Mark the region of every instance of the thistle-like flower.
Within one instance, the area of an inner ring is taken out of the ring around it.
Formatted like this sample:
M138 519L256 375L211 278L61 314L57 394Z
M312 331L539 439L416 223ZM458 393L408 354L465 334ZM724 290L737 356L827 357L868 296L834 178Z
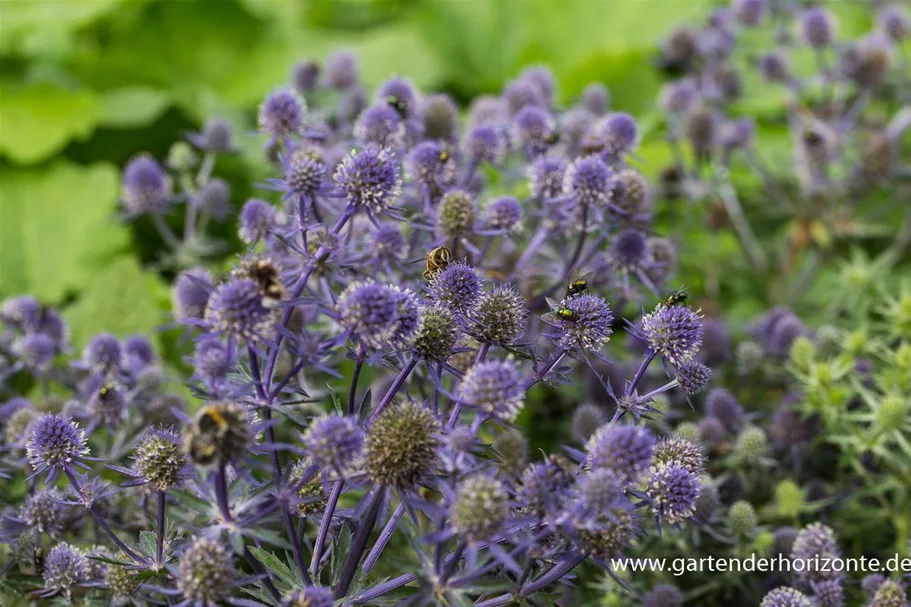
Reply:
M400 116L396 110L386 103L378 103L364 110L359 116L354 128L354 135L360 145L365 146L371 144L396 149L403 146L405 129Z
M447 265L445 269L436 273L430 282L429 289L431 298L440 304L459 314L465 314L473 307L481 296L482 290L481 277L475 268L464 262L455 262Z
M159 213L165 209L171 200L172 196L172 186L170 180L160 165L149 155L140 155L131 160L124 169L122 198L125 210L131 215L138 215Z
M412 344L412 348L417 355L428 362L439 364L447 361L454 352L460 337L459 324L454 313L440 304L425 306L421 309L420 323Z
M176 318L181 321L203 320L210 296L214 287L214 281L212 276L205 268L193 268L182 272L176 278L172 292L172 302Z
M455 533L471 542L477 542L491 538L498 532L510 513L509 497L506 487L501 481L486 475L478 474L462 481L457 488L450 514L452 527Z
M414 488L431 470L436 459L436 451L440 443L437 437L441 425L429 411L416 403L406 402L391 405L378 415L367 431L364 452L364 468L372 480L380 485L406 490Z
M573 198L577 203L602 208L612 201L613 181L609 167L597 156L587 156L575 160L566 170L563 182L563 194Z
M52 595L56 593L62 593L69 599L73 590L78 584L88 581L89 563L84 554L77 548L69 544L61 542L52 548L47 555L42 572L44 581L44 585L47 595Z
M593 435L587 446L588 457L587 462L591 469L607 469L616 473L623 483L624 487L636 485L648 471L652 463L654 444L654 438L649 430L636 426L622 425L606 425Z
M503 284L494 287L480 296L469 315L479 323L474 329L476 338L482 342L497 345L507 345L514 344L524 333L527 325L528 311L527 305L523 297L517 293L511 285Z
M306 111L306 102L294 91L286 89L280 89L267 96L260 106L258 116L258 125L260 132L266 133L272 136L272 141L279 140L286 140L292 135L299 134L303 128Z
M337 309L341 326L348 331L352 340L368 348L376 349L385 347L400 348L408 346L413 340L419 326L420 315L416 298L410 290L393 285L383 285L371 281L352 283L340 296L337 303Z
M466 403L489 415L508 422L514 421L524 405L524 393L521 374L514 364L508 361L493 360L475 364L466 373L460 386L459 399Z
M652 509L661 520L671 524L676 524L693 516L695 512L696 501L701 489L701 485L697 474L682 464L672 461L668 463L660 463L655 466L646 482L646 494L650 501Z
M302 437L302 441L306 454L310 461L318 466L321 470L343 476L359 463L364 443L364 434L354 419L334 414L329 414L314 420Z
M267 304L262 288L256 281L246 278L232 278L216 287L209 298L205 312L204 320L217 332L241 340L256 340L270 337L274 332L277 320L276 309Z
M760 604L760 607L814 607L814 602L799 591L793 588L782 586L774 589L765 595Z
M571 318L565 318L551 314L545 320L557 328L558 332L553 337L561 347L570 351L580 350L584 351L599 352L610 339L613 332L612 327L613 315L607 302L599 296L586 294L564 299L561 303L561 308L571 311Z
M87 459L89 452L84 431L68 416L49 412L32 424L25 443L27 459L37 475L47 471L50 478L54 477L62 470L72 470L73 466L80 465Z
M149 430L136 447L134 452L132 470L134 474L135 483L148 484L152 490L165 491L171 487L179 486L188 476L188 462L187 455L182 451L179 436L171 430L162 428Z
M213 606L229 598L236 578L236 571L230 551L220 542L215 539L197 535L179 559L176 575L177 586L189 603L195 605Z
M350 205L364 209L369 213L375 215L385 211L394 204L401 191L401 177L400 170L393 154L387 149L373 145L369 145L362 149L344 157L336 169L334 179Z
M701 346L702 330L700 314L689 307L680 305L670 306L659 304L654 310L642 317L641 328L633 332L645 341L650 349L664 358L674 365L680 366L694 357Z

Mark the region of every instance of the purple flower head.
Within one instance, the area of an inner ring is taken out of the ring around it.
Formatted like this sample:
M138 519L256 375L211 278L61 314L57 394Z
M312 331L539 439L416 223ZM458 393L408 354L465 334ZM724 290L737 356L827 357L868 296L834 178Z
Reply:
M438 304L429 306L424 306L421 310L420 324L412 344L414 352L420 357L428 362L440 364L446 362L453 353L458 343L460 332L460 327L455 315L449 308Z
M524 392L521 374L515 364L509 361L494 360L478 363L472 366L465 375L460 386L459 399L483 412L508 422L514 421L524 405Z
M169 488L179 486L189 475L189 462L186 454L182 451L180 438L172 429L150 429L138 443L133 454L132 470L136 475L138 480L143 481L149 485L152 490L159 491L165 491Z
M218 118L214 118L207 121L203 127L202 132L189 135L188 138L193 145L202 150L213 152L230 152L234 150L232 143L232 129L230 125L226 120Z
M291 82L296 90L301 94L305 94L314 90L318 85L320 73L320 65L315 61L310 60L300 62L294 65L291 72Z
M883 33L876 33L867 36L844 49L839 57L839 66L842 73L859 86L868 88L879 85L885 78L890 68L893 58L892 42Z
M815 607L815 603L799 591L793 588L783 586L774 589L766 594L760 603L760 607Z
M825 566L826 559L832 560L841 558L841 552L838 546L832 529L820 523L811 523L799 532L792 547L791 558L795 560L802 560L804 567L793 567L796 579L805 583L830 579L839 579L843 573L831 567Z
M53 338L43 333L29 333L16 340L13 345L13 350L27 370L37 375L43 374L49 370L57 348Z
M451 155L437 141L425 141L415 146L408 158L409 171L414 182L419 185L433 190L443 188L452 184L455 179L455 162Z
M556 86L554 74L550 67L546 65L533 65L524 69L519 78L536 88L539 94L548 107L552 105Z
M690 108L685 117L683 127L684 134L696 154L702 156L710 155L718 137L719 121L715 113L707 106L700 104Z
M698 475L681 465L673 463L658 464L651 473L646 483L646 493L651 501L651 506L660 519L670 524L676 524L693 516L695 512L695 506L701 487Z
M725 150L744 149L749 148L752 144L754 139L756 126L754 121L750 118L744 118L725 123L722 127L720 135L720 143Z
M906 588L900 581L889 579L884 579L877 588L871 599L867 604L867 607L905 607L908 605ZM837 584L837 588L841 589L840 581L836 580L823 580L818 582L811 582L811 588L814 590L817 600L821 599L819 590L821 586L831 588L833 584ZM820 607L828 607L836 603L831 603L825 604L820 602ZM845 604L843 602L837 604L838 606Z
M614 204L626 213L629 218L636 218L648 214L651 210L651 191L647 180L638 170L627 168L618 172L616 176L618 183L622 184L623 196L615 196Z
M325 68L325 72L326 82L329 87L337 89L348 89L356 85L359 80L359 67L357 57L352 53L345 50L339 50L334 52L326 59Z
M699 523L704 525L711 523L714 519L720 505L720 498L719 493L713 482L709 479L703 477L702 484L699 496L696 501L694 517Z
M628 272L636 272L646 268L649 261L649 249L647 239L639 230L632 228L627 228L615 236L610 245L609 256L611 263L616 269Z
M296 590L282 603L282 607L333 607L335 602L331 588L316 586L306 586L306 587Z
M101 333L92 338L82 351L82 363L89 369L102 373L112 373L118 371L123 363L123 353L120 342L115 336L105 333Z
M565 159L560 156L539 156L527 167L527 175L531 192L534 197L540 199L556 198L561 195L564 185L564 179L569 165Z
M662 46L662 60L665 66L672 68L687 69L690 65L699 55L699 33L691 27L682 26L674 28Z
M30 527L41 533L46 533L51 535L60 530L64 522L65 506L61 503L64 497L55 489L46 489L28 496L19 517Z
M84 432L69 416L50 413L40 418L31 425L25 444L27 460L38 475L48 470L51 476L55 476L58 470L70 468L75 464L79 464L87 457L89 452Z
M515 114L528 105L541 108L546 108L547 104L538 86L528 80L520 78L509 82L505 86L503 92L503 97L507 104L511 114Z
M108 383L104 382L92 391L88 398L87 405L94 419L106 427L113 429L123 422L127 413L127 397L122 386L115 383Z
M308 458L324 472L331 472L343 477L356 464L362 453L364 441L364 434L354 419L334 414L329 414L316 419L311 424L302 437L302 442Z
M482 95L473 100L469 109L468 123L473 126L488 125L496 127L506 125L509 120L509 109L507 101L500 97L489 95Z
M689 360L678 366L677 370L676 379L686 394L693 395L700 393L706 388L712 377L712 373L711 369L701 362L694 360Z
M688 79L684 79L666 84L662 89L660 95L661 105L669 112L677 114L683 114L687 112L696 100L698 93L696 87L692 81Z
M407 120L415 118L419 108L419 102L418 93L413 84L406 79L398 76L393 76L381 85L377 91L376 98L378 102L384 102L388 104L398 111L403 118Z
M89 580L89 562L85 555L77 548L69 544L62 542L53 547L47 555L42 572L45 590L63 593L66 597L70 597L74 587Z
M266 239L269 234L276 228L277 219L276 212L273 206L265 201L257 199L249 199L243 206L241 212L238 232L241 239L248 245L252 245Z
M38 330L41 323L43 308L37 299L29 295L23 295L6 298L0 305L0 321L9 326L26 333Z
M649 348L676 366L682 365L693 358L701 346L702 331L701 322L702 316L688 306L683 305L667 306L660 303L655 309L642 318L641 327L635 333L647 343Z
M719 420L728 432L737 433L743 428L744 420L744 410L737 402L736 398L729 391L719 388L715 388L707 395L705 403L705 409L706 415L713 417Z
M260 105L258 116L258 127L261 132L269 134L274 138L279 138L283 139L299 133L303 128L306 111L306 105L303 99L296 92L289 89L280 89L270 94Z
M575 534L578 541L578 547L585 553L604 560L621 557L629 548L636 536L636 528L635 521L630 511L622 505L616 505L608 512L596 517L584 517L576 522Z
M423 135L428 139L443 141L452 141L456 139L459 119L458 109L452 98L445 94L433 94L424 99L421 110L423 122Z
M388 347L399 349L409 345L413 339L419 325L419 310L417 300L412 291L393 285L384 285L370 281L352 283L340 296L337 303L337 309L341 326L348 331L352 340L367 348L376 349Z
M547 149L554 136L556 125L552 116L542 108L530 105L526 105L517 112L513 120L514 137L517 143L534 154L539 153Z
M32 409L32 404L28 399L23 397L14 397L0 405L0 426L5 426L10 419L19 411L25 409Z
M668 464L672 463L683 467L697 475L704 472L705 457L700 445L694 441L680 436L675 436L660 440L655 444L653 457L656 465Z
M611 201L612 183L612 176L609 168L598 156L586 156L576 160L566 170L563 182L563 193L574 198L579 204L603 207Z
M377 416L367 431L364 452L364 468L368 475L375 483L404 490L413 488L430 472L436 460L439 441L440 424L427 408L409 401L392 404Z
M354 128L354 134L358 143L363 146L371 144L392 148L397 148L403 145L404 139L404 125L401 117L397 111L386 103L378 103L364 110L359 116Z
M459 314L464 314L475 305L481 295L482 289L481 277L476 269L465 262L460 261L448 264L446 268L434 275L429 285L430 297L440 304Z
M597 468L583 475L578 480L578 498L583 509L587 512L598 515L609 512L623 497L622 479L612 470L604 468Z
M786 82L790 76L790 67L788 59L786 55L778 51L770 51L760 56L757 65L759 71L763 78L772 82Z
M791 314L783 317L774 325L774 329L768 337L768 349L770 353L780 357L785 357L789 356L791 348L795 340L799 337L807 335L808 331L801 321L795 315Z
M323 190L323 182L327 169L321 153L312 148L302 148L291 153L289 157L283 160L283 178L281 185L286 192L286 196L304 197L312 201Z
M872 599L879 589L888 579L888 578L881 574L870 574L865 576L861 581L861 588L866 598ZM790 528L794 533L795 538L797 532L794 528ZM790 549L786 552L790 553Z
M466 137L464 147L476 163L483 163L498 164L503 161L508 151L507 140L500 128L487 124L480 124L471 128Z
M335 170L334 180L351 205L365 208L370 213L377 214L382 212L394 203L401 191L401 180L400 171L393 154L387 149L371 145L344 157Z
M477 300L470 315L480 323L475 329L475 337L481 342L500 346L514 344L524 333L527 325L528 309L525 299L509 284L502 284L484 292Z
M232 362L225 344L218 339L212 337L199 340L196 345L193 360L195 371L198 376L208 382L224 379L231 370Z
M617 474L625 487L638 484L651 465L654 443L654 437L650 431L642 427L625 425L603 426L589 441L587 446L589 466L594 470L602 468L610 470Z
M595 137L604 151L613 156L629 152L634 149L637 141L638 130L635 120L630 114L621 112L612 112L599 121L594 125Z
M210 295L214 287L214 281L209 271L203 268L192 268L182 271L176 278L172 291L172 303L176 318L181 321L200 320L204 318Z
M805 11L801 18L800 26L801 36L805 43L816 48L821 48L830 45L834 40L836 24L834 18L830 12L824 8L819 6L812 6Z
M383 223L372 232L369 250L372 257L376 259L384 260L388 262L400 262L404 260L407 255L408 247L408 243L398 225L394 223Z
M177 587L192 605L215 605L230 597L237 575L230 550L221 542L215 539L197 535L179 558L176 575Z
M133 371L139 371L155 363L156 359L154 348L150 340L146 336L137 334L129 336L124 342L123 347L123 351L129 367Z
M556 339L561 347L572 351L581 350L599 352L610 339L612 331L613 314L607 302L599 296L588 294L584 294L564 299L561 303L562 308L572 311L572 318L568 319L558 317L552 322L559 330Z
M880 12L878 16L878 23L880 28L895 42L900 43L906 39L911 31L911 15L905 7L897 4L893 4L885 7Z
M191 199L191 203L200 210L209 214L216 219L223 219L228 210L230 198L230 186L226 181L220 178L212 178L201 188L198 194Z
M680 591L676 586L668 584L657 584L643 596L642 607L681 607L683 604L683 599Z
M132 159L124 168L122 182L122 198L124 207L128 214L137 215L158 213L164 210L172 198L172 186L170 180L160 165L150 156L142 154Z
M563 506L565 500L570 496L572 481L570 474L553 458L549 458L543 461L530 464L522 473L517 492L517 499L522 508L534 516L543 517L557 513Z
M486 475L478 474L467 478L460 483L456 490L450 513L451 524L454 531L472 543L491 538L499 532L510 513L510 502L506 487L501 481Z
M516 231L521 227L522 211L521 205L515 197L509 196L503 196L490 201L484 208L482 215L482 221L485 228L492 230L502 230L508 232L512 232Z
M733 10L738 21L745 26L750 27L757 27L761 25L764 19L767 8L767 0L735 0Z
M595 116L601 116L607 112L610 104L610 94L606 86L600 83L593 82L587 85L582 93L580 103L583 108Z
M256 281L246 278L231 278L217 286L209 299L204 318L206 322L213 330L226 336L232 336L240 340L252 340L270 337L274 331L277 319L276 308L267 305L262 289Z
M810 586L817 604L821 607L843 607L845 603L844 590L842 586L841 580L832 579L830 580L821 580L817 582L811 582ZM899 585L900 593L894 596L901 601L896 603L888 602L877 603L874 599L873 604L874 607L886 607L887 605L906 604L906 594L904 588Z

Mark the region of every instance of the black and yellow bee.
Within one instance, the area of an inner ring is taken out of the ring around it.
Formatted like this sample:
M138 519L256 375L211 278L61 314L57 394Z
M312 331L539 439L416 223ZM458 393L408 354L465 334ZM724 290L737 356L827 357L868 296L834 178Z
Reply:
M264 305L268 307L276 306L285 297L286 293L277 268L269 258L255 258L242 261L234 271L235 276L251 280L257 284L262 292Z
M408 113L408 107L407 103L394 95L386 96L386 103L392 107L399 115L401 118L405 118Z
M588 288L588 283L593 273L589 271L589 273L574 279L570 282L567 288L566 297L572 297L584 293Z
M210 405L199 410L191 422L186 434L186 450L193 462L203 466L212 464L218 459L219 447L228 431L228 423L221 408L215 405Z
M436 275L447 267L451 260L452 255L451 250L444 246L433 248L428 254L426 260L426 268L422 275L425 280L432 280Z
M685 290L681 287L670 294L663 304L667 307L672 307L676 305L682 305L688 299L688 295Z

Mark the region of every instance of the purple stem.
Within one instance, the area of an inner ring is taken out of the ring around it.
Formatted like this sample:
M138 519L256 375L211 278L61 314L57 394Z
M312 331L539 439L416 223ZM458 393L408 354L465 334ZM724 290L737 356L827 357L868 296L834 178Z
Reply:
M158 492L157 509L157 529L158 533L157 540L156 558L155 563L160 568L163 564L164 542L166 518L166 492L161 490Z
M385 525L383 530L368 555L363 566L365 572L369 572L373 567L394 533L398 523L405 512L405 506L401 502L396 508Z
M646 353L633 379L627 388L626 392L626 396L631 396L636 390L648 367L655 357L657 353L650 348Z
M347 594L356 572L372 531L376 523L385 493L384 487L378 487L375 492L353 538L348 556L344 566L334 593L336 599L342 598Z
M380 414L401 388L410 373L414 368L418 362L418 358L412 358L400 372L375 410L371 412L370 421L372 421Z
M515 276L528 262L550 234L551 230L545 225L541 225L531 239L526 248L516 263L512 272L512 276Z
M223 519L227 522L232 522L228 497L227 479L226 470L226 464L223 460L217 468L214 483L216 498L216 502L220 513Z
M526 382L523 388L523 391L527 391L540 380L543 380L550 371L565 357L569 350L564 348L554 354L551 358L545 365L541 372L530 378Z
M519 596L524 597L532 594L549 586L560 579L564 575L580 564L585 560L586 556L581 553L575 553L568 556L556 564L546 573L536 580L527 586L520 588Z
M364 358L359 354L355 364L350 386L348 397L348 415L355 415L355 403L358 381L364 362Z
M344 480L337 480L334 484L324 512L314 547L310 568L313 576L317 575L319 564L322 558L324 545L327 538L333 516L344 487Z
M413 574L405 574L398 577L378 585L354 597L344 604L351 606L369 602L412 582L417 580L417 575Z

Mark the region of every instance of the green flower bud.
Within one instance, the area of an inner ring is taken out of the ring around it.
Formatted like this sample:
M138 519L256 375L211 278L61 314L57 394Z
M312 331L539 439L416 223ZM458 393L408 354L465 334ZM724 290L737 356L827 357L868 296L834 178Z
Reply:
M742 500L733 504L730 508L728 514L728 525L733 535L740 538L747 538L751 536L755 533L758 522L756 512L752 505L748 502Z
M794 341L791 347L790 356L791 361L798 370L805 371L808 369L817 354L816 347L810 339L805 336L799 336Z
M738 457L744 461L751 463L755 463L765 452L767 445L767 437L764 431L760 428L752 426L744 429L738 437L735 445L734 450Z
M784 480L777 485L775 489L775 503L777 511L780 516L791 518L798 516L802 510L804 505L804 496L803 491L797 484L790 480Z
M875 409L875 422L880 430L888 430L900 427L905 420L907 411L907 402L905 398L896 394L891 394L885 396Z

